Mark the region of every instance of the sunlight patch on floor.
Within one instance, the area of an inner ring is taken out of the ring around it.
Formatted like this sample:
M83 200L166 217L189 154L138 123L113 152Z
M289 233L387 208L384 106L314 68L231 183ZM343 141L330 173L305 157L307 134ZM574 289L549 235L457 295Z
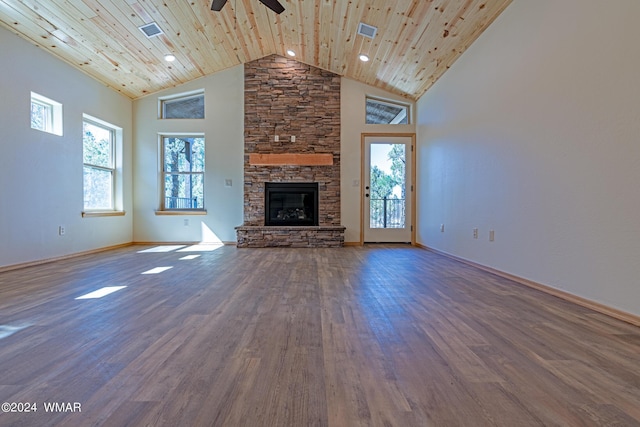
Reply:
M185 247L185 245L160 245L162 246L158 246L151 248L147 249L138 251L138 253L161 253L174 251Z
M216 250L224 246L223 244L215 244L200 243L202 244L198 244L186 247L182 249L179 249L178 252L208 252Z
M89 293L75 298L76 300L85 299L98 299L122 289L127 287L125 286L113 286L111 287L104 287L95 291Z
M19 331L28 327L32 325L29 324L24 324L20 325L0 325L0 339L8 337Z
M158 274L170 269L174 267L170 266L167 266L169 267L157 267L147 271L140 273L143 274Z

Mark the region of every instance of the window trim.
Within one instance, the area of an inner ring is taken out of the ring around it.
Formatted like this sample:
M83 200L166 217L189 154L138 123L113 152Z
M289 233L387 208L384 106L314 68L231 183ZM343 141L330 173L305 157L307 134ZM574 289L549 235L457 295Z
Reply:
M52 134L59 136L63 136L63 127L62 104L58 102L32 91L30 94L30 125L31 129ZM44 128L39 128L32 125L33 114L32 105L35 104L45 107L47 113L45 119Z
M204 102L205 97L205 93L204 89L199 89L197 90L175 94L167 96L158 97L158 119L163 120L201 120L205 118L204 105L203 108L203 116L195 118L165 118L166 112L165 106L168 101L188 100L194 98L202 97Z
M125 216L127 212L123 211L84 211L81 213L82 217L98 217L119 216Z
M110 132L111 156L111 168L84 162L84 155L83 158L83 172L85 167L89 167L94 169L111 171L111 208L85 208L84 187L83 185L83 207L82 216L87 217L110 216L122 216L126 214L122 208L122 190L121 186L122 178L122 128L87 114L83 114L82 127L83 125L83 151L84 149L84 124L88 123L106 130Z
M405 103L401 101L386 99L374 96L366 95L365 98L365 124L370 125L408 125L412 124L411 115L411 106L409 103ZM407 123L393 123L397 120L399 121L405 118L404 117L398 118L399 114L389 123L368 123L366 120L367 111L366 113L366 107L369 100L374 101L382 105L399 108L403 108L407 119Z
M205 134L200 132L192 133L188 132L170 133L158 133L159 152L158 162L159 172L159 187L160 191L159 196L159 209L154 212L158 215L203 215L207 213L205 205L204 190L204 183L206 176L206 141ZM202 208L167 208L165 202L165 178L166 174L174 174L165 171L164 152L164 138L180 138L182 137L187 138L201 138L205 140L205 164L202 172L178 172L182 175L202 175L203 185L203 193Z

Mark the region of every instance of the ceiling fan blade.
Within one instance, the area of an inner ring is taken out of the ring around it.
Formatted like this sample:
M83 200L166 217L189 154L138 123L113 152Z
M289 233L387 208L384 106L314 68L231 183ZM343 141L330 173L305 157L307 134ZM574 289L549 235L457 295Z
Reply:
M226 4L227 0L214 0L212 1L211 10L216 11L221 11L221 10L225 4Z
M278 0L258 0L266 6L273 11L278 14L282 13L285 9L279 2Z

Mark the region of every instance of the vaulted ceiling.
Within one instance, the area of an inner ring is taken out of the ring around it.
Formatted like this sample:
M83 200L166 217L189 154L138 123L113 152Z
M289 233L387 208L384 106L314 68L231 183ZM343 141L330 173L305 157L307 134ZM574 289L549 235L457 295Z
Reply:
M286 55L288 49L294 50L297 60L412 99L417 99L433 84L508 5L510 0L280 0L286 11L278 15L256 0L229 0L220 13L211 11L211 0L0 0L0 24L105 84L133 99L272 54ZM149 39L137 28L152 21L156 23L164 33ZM360 22L379 28L373 40L356 34ZM167 53L175 54L176 60L170 63L163 60ZM357 58L362 52L372 59L363 63Z

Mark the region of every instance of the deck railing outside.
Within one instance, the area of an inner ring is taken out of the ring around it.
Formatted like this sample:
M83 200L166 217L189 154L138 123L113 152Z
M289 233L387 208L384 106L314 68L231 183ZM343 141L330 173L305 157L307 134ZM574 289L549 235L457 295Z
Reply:
M405 228L405 199L394 199L384 198L382 199L371 199L370 204L370 228Z
M198 198L196 197L191 198L181 197L165 197L165 209L198 209Z

